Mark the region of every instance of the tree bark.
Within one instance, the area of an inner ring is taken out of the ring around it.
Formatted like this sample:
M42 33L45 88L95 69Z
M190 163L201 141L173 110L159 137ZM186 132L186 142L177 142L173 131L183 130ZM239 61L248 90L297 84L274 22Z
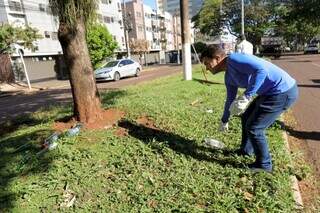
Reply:
M10 58L9 54L0 54L0 82L13 83L15 82L15 79L11 64Z
M64 54L65 60L70 73L70 82L72 91L74 107L74 115L77 120L84 123L92 123L101 118L102 109L100 99L94 76L92 65L90 59L86 41L86 31L85 26L83 20L79 19L76 24L76 28L72 29L65 24L61 22L60 23L58 35Z

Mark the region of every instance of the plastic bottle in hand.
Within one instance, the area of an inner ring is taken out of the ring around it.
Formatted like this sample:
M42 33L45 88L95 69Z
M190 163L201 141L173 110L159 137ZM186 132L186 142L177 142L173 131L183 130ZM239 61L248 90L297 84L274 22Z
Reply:
M225 144L217 140L210 138L205 138L205 145L208 147L215 149L223 149L225 146Z
M78 135L82 126L81 122L80 124L79 122L78 124L76 124L73 128L69 129L66 133L67 136L73 136Z

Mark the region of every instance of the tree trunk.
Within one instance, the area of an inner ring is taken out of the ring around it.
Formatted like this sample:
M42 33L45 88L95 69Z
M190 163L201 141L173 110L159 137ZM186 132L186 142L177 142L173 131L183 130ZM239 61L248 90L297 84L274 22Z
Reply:
M15 82L15 79L11 64L10 58L9 54L0 54L0 82L13 83Z
M69 70L70 76L70 82L72 91L74 106L74 115L77 120L84 123L92 123L101 117L102 108L98 91L95 81L92 65L90 59L88 50L86 42L86 31L84 23L80 18L76 24L75 31L63 23L61 21L60 23L58 36L63 50L66 63Z

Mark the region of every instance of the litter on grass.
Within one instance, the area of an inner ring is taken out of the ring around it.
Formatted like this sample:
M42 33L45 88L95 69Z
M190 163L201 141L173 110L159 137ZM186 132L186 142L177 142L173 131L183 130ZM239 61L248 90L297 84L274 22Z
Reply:
M83 124L81 123L77 123L74 127L69 129L64 133L61 134L57 132L54 133L47 138L42 145L42 149L36 154L38 156L48 151L54 150L58 145L58 141L61 137L65 136L67 137L71 137L75 136L79 134L80 130L83 126Z
M204 142L205 146L209 147L210 148L217 149L221 149L225 148L225 144L217 140L210 138L205 138Z
M213 110L211 109L207 109L206 112L209 113L213 113Z

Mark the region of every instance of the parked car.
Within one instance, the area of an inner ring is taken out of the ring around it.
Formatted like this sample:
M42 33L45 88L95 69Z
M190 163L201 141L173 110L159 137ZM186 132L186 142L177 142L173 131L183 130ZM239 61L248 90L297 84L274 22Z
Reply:
M304 53L306 54L310 53L314 53L316 54L320 53L320 41L318 40L314 40L312 41L308 44L306 46L304 49Z
M95 71L95 75L96 81L100 81L111 80L117 81L121 79L119 78L130 76L134 76L138 77L142 69L140 64L130 59L120 59L122 60L117 60L111 61L107 63L103 66Z
M261 38L261 47L260 54L263 56L272 56L275 58L280 58L284 51L284 46L285 42L283 38L278 36L265 36Z

